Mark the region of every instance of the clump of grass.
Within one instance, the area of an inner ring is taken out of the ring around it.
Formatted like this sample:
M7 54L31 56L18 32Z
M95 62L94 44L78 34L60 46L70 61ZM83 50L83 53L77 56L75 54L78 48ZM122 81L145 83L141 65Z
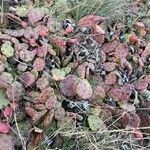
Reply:
M129 2L128 4L126 0L89 0L57 0L55 3L55 4L52 9L53 9L53 12L55 12L58 18L61 18L65 16L65 15L69 15L77 21L83 17L90 14L91 16L91 14L95 15L99 15L107 18L113 20L119 19L120 20L124 19L125 13L127 9Z

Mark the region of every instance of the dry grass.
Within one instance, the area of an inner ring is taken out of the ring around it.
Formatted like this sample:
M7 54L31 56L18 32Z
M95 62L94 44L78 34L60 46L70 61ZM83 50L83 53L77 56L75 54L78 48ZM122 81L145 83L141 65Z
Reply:
M54 14L55 11L55 13L58 18L62 18L67 15L71 15L71 17L72 17L77 21L83 17L84 16L91 14L103 16L111 20L116 20L120 19L120 20L124 19L126 10L128 6L127 0L90 0L56 0L55 4L52 9L51 9Z
M41 150L43 146L45 149L49 149L49 148L48 144L46 147L45 143L49 140L53 140L56 138L55 137L59 136L63 139L67 138L69 140L67 141L69 145L70 143L68 142L72 137L73 139L74 137L74 141L78 141L77 145L73 145L76 146L82 150L121 150L119 149L126 150L131 150L135 149L140 150L148 150L148 149L150 145L147 145L147 147L145 147L139 144L135 138L132 135L134 129L130 130L126 129L119 129L114 125L115 123L119 118L118 118L111 124L110 128L113 128L109 130L107 128L104 130L99 129L98 131L91 131L88 129L80 129L75 126L71 129L68 129L66 128L72 118L62 125L62 126L52 133L48 135L48 140L43 141L40 145L39 145L33 150L37 150L40 146ZM150 140L150 133L145 133L143 134L147 136L143 139L146 140ZM150 129L150 127L141 127L137 129L142 129L143 131L147 129ZM71 149L66 149L68 150L72 149L70 148ZM66 148L64 147L63 147L64 149Z

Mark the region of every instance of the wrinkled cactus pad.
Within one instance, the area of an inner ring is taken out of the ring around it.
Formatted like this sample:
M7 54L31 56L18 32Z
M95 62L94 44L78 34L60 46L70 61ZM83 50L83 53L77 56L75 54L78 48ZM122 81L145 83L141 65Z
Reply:
M45 67L45 61L41 58L36 58L33 64L33 68L38 71L43 71Z
M68 73L72 70L71 69L70 67L63 67L65 68L58 69L56 68L52 70L52 75L54 80L56 81L60 81L64 79L67 74L70 74Z
M26 7L27 6L17 6L16 9L16 14L21 17L25 17L27 15L28 11Z
M9 100L12 101L19 101L24 94L25 92L25 90L23 86L20 82L16 81L14 81L9 88L7 88L6 94Z
M89 82L87 81L89 80L84 79L80 79L80 80L77 84L76 91L77 95L82 99L87 99L91 97L93 92L92 89L92 88Z
M75 96L76 94L76 88L77 84L80 80L79 79L76 75L68 75L68 77L67 75L65 79L61 81L59 86L62 94L69 97L71 96Z
M19 52L19 56L21 60L25 62L29 62L33 60L35 55L34 52L27 50L22 50Z
M7 87L12 84L14 80L13 76L9 73L7 72L3 72L0 76L0 87Z
M5 41L2 46L1 49L2 54L8 58L13 56L14 54L14 48L13 48L11 43L9 41Z
M20 82L26 87L28 87L32 85L35 81L36 79L35 75L30 72L24 72L19 78Z
M98 128L104 129L104 125L105 127L104 122L97 116L91 115L89 116L88 117L88 122L90 129L96 131L94 130L100 129Z
M28 14L27 14L29 22L33 25L34 24L41 20L44 16L45 15L44 10L43 10L39 8L31 8L29 12L28 10Z

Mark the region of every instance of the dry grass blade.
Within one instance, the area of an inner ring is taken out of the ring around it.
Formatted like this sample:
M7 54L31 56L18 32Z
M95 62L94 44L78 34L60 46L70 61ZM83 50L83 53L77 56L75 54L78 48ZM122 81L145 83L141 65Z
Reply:
M53 8L53 12L57 12L58 18L60 18L64 16L65 15L70 14L75 20L79 20L80 19L84 16L91 14L103 16L107 18L112 20L121 19L121 20L124 19L126 9L128 6L127 1L125 0L89 0L63 0L63 2L62 4L62 0L57 0L54 7Z

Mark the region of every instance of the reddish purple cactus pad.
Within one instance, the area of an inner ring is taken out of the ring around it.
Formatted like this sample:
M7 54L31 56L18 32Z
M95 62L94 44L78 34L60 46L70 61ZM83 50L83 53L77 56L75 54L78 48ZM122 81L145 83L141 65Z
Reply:
M91 96L95 99L96 98L103 98L101 99L105 98L106 94L104 88L101 86L96 86L93 90L93 95Z
M106 62L102 64L102 68L103 67L105 71L109 72L114 70L116 66L116 64L112 62Z
M38 25L38 27L37 25L35 29L34 27L34 32L39 35L42 36L47 36L48 34L48 28L46 26L42 25Z
M92 28L96 26L96 24L103 23L101 22L105 21L105 18L100 16L89 15L87 16L86 16L80 19L78 23L78 26L81 27L87 27L91 28L92 26Z
M20 82L26 87L29 87L35 82L36 78L31 72L24 72L19 78Z
M36 82L36 87L40 89L41 90L45 89L49 84L49 80L45 77L43 77L39 78Z
M59 37L52 37L50 40L50 44L55 47L59 49L61 52L62 53L66 52L65 51L66 45L66 41L65 41Z
M76 94L82 99L88 99L92 96L93 90L92 92L92 88L89 82L85 79L81 79L77 84L76 89Z
M69 97L71 96L75 96L76 95L76 91L77 83L79 82L79 78L75 75L70 75L66 76L66 78L62 81L61 81L59 86L62 94Z
M149 127L150 121L150 115L148 113L144 112L139 112L138 115L141 121L140 124L141 127ZM144 130L145 133L149 133L150 131L150 129L148 128ZM148 106L148 108L149 108L149 107Z
M32 118L37 112L36 111L36 110L30 107L25 107L25 111L27 114L28 115Z
M126 128L126 127L137 128L139 127L140 123L140 119L136 113L134 112L125 112L122 110L118 110L116 113L120 119L122 126Z
M106 76L105 80L105 84L110 85L112 85L116 83L117 81L117 77L114 73L110 73Z
M143 79L139 80L138 79L135 83L134 81L134 85L133 83L135 89L139 91L142 91L146 89L148 85L148 82L147 82Z
M28 18L29 22L33 25L42 19L44 16L45 15L44 10L43 10L39 8L32 8L34 9L30 9L30 12L29 10L27 17L28 15Z
M45 103L45 107L50 110L55 108L56 102L57 104L57 99L56 95L53 95L51 96L47 99Z
M47 45L43 45L35 50L37 50L37 56L39 57L43 57L41 58L46 57L48 50L47 49Z
M130 95L132 92L133 88L134 88L132 84L126 83L122 86L122 92Z
M5 134L9 133L10 131L10 129L7 123L1 122L0 123L0 133Z
M54 89L50 87L43 89L39 97L39 102L43 103L47 102L45 101L47 100L52 96L54 96Z
M37 124L37 123L41 121L41 120L47 112L47 110L44 110L40 111L34 114L36 115L32 116L33 123Z
M121 89L116 87L112 87L110 91L109 90L109 95L112 99L113 98L114 101L119 101L122 97L122 90Z
M43 71L45 67L45 61L41 58L36 58L33 64L33 68L38 71Z
M12 116L13 112L12 108L8 106L6 106L3 111L3 115L5 118L10 117Z
M102 49L104 52L104 53L108 54L106 53L110 53L114 51L115 51L116 46L117 48L118 42L119 41L115 40L110 43L107 43L103 44Z
M120 44L120 46L119 44L115 50L115 57L121 59L126 57L128 53L128 48L127 44Z
M58 108L55 110L54 117L56 120L60 120L64 118L65 116L65 110L62 108Z
M27 50L22 50L19 52L19 56L21 60L25 62L29 62L33 60L35 56L34 52Z

